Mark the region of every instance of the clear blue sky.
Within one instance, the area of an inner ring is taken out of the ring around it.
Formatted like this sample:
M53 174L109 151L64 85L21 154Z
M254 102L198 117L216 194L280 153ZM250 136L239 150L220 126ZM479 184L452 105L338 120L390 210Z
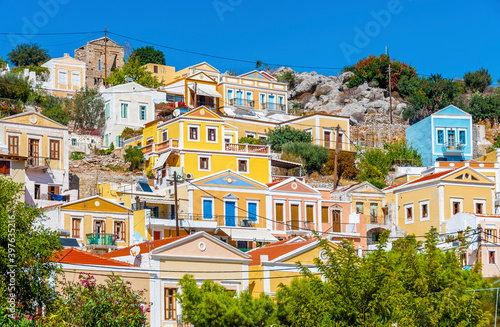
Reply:
M52 57L62 56L66 51L74 56L74 49L97 37L103 36L104 25L112 32L128 36L122 37L109 34L110 38L122 44L128 41L133 49L148 44L129 39L134 38L172 47L215 55L252 61L248 63L218 59L156 47L164 51L167 63L179 69L206 60L221 71L230 70L242 73L255 68L254 61L290 65L341 68L371 54L378 55L384 52L387 44L391 57L415 66L420 74L440 73L447 78L462 77L464 73L484 67L492 74L495 83L500 77L499 57L500 43L498 33L500 18L500 2L496 0L469 1L457 0L387 0L330 1L212 0L205 1L197 0L172 1L168 0L117 1L73 0L3 1L0 5L0 33L21 33L20 38L0 34L0 56L4 58L16 42L29 41L38 43L47 48ZM38 35L43 33L101 31L96 34L46 36ZM316 71L330 76L337 72L333 69L295 68L299 71ZM39 34L34 36L22 34L23 32Z

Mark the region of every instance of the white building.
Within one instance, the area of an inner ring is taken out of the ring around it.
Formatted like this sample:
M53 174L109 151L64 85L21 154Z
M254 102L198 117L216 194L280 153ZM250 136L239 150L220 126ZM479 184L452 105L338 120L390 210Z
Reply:
M57 97L68 98L72 98L76 92L80 90L85 84L85 62L76 59L69 56L66 52L62 58L54 58L46 62L41 66L49 69L49 75L47 81L43 82L42 87L45 90L50 94Z

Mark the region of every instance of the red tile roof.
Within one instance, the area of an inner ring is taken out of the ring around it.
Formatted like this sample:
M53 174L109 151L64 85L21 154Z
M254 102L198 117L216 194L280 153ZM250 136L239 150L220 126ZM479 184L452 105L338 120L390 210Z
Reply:
M436 179L438 179L443 176L455 170L456 169L450 169L452 170L448 170L436 173L429 174L416 179L405 183L399 184L384 188L383 190L387 190L398 187L404 185L409 185L417 183L431 180Z
M74 248L68 248L63 250L59 256L54 259L55 262L71 264L83 264L92 265L107 266L130 267L137 267L137 266L116 260L112 259L104 258L103 256L95 254Z
M392 189L402 185L407 183L401 183L399 184L393 185L385 188L381 190L384 190L382 191Z
M300 241L288 243L283 243L279 242L279 244L273 243L267 245L250 251L246 253L252 256L252 260L249 264L249 266L258 265L261 263L261 255L267 255L269 260L272 260L293 251L311 243L316 241L316 239L313 239L305 241Z
M181 236L163 239L151 241L147 241L136 245L140 247L140 253L148 253L153 250L162 246L173 242L188 236L190 235ZM130 249L134 246L130 246L125 248L120 249L101 255L104 257L110 258L117 257L126 256L130 256Z
M281 181L277 181L266 184L268 187L271 187L283 181L282 179Z

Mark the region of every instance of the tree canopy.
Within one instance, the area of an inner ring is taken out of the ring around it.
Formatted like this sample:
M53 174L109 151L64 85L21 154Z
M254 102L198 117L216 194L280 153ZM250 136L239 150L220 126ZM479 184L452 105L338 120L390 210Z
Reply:
M492 78L486 69L482 68L474 72L468 72L464 74L464 80L466 88L474 92L484 92L488 86L492 84Z
M315 172L320 172L323 168L324 164L328 161L329 151L323 147L302 142L289 142L282 146L283 153L289 157L295 157L297 162L299 157L306 174L309 174Z
M13 65L18 67L31 66L37 66L49 60L48 50L40 47L40 45L36 43L25 43L23 44L19 44L14 47L11 52L7 54L7 58Z
M131 170L138 169L144 161L144 156L142 150L136 147L130 147L125 150L124 159L125 162L130 162L130 168Z
M310 133L301 130L295 129L289 126L283 126L275 129L271 129L267 131L268 142L273 150L277 151L281 151L284 144L292 142L298 142L309 143L312 141L312 137Z
M77 92L72 102L72 119L74 120L76 128L95 129L99 129L105 126L105 116L104 101L101 95L97 89L89 88L85 88L78 92Z
M161 50L157 50L150 46L144 46L146 47L137 48L133 50L128 60L138 58L139 62L141 66L145 65L149 63L152 63L160 65L165 65L166 61L165 60L164 54Z
M160 86L160 83L156 77L151 74L153 72L147 71L146 67L143 67L140 62L138 56L132 57L121 67L114 70L106 79L106 83L113 85L118 85L127 83L126 78L131 78L135 82L145 87L154 88Z
M65 106L62 100L58 98L51 96L47 96L44 100L42 104L42 114L47 117L63 125L67 125L71 117L69 110Z

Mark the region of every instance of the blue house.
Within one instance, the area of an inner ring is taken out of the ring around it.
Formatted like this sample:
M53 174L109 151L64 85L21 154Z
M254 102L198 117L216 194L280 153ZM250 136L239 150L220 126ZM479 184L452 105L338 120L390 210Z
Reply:
M472 159L473 150L472 141L472 116L468 113L455 106L450 105L411 126L406 129L406 136L407 142L417 149L422 156L422 165L429 166L433 165L435 161L462 161Z

